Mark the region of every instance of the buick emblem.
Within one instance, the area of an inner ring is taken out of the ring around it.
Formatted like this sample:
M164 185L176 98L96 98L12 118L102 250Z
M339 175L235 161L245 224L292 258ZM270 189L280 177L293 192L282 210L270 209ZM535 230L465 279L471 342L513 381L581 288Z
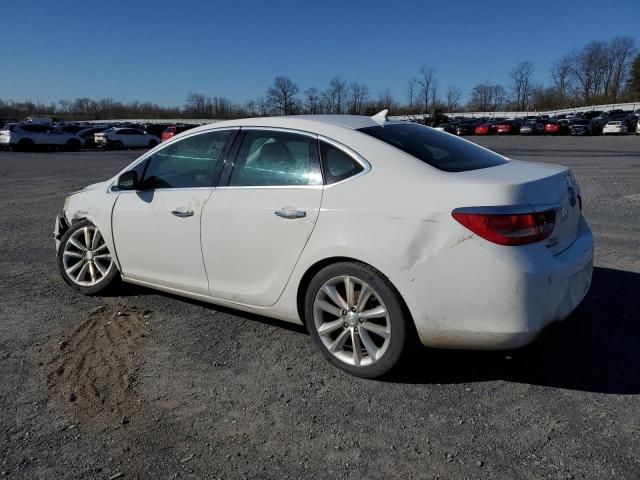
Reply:
M574 207L576 203L576 194L574 188L571 186L569 186L568 189L568 196L571 207Z

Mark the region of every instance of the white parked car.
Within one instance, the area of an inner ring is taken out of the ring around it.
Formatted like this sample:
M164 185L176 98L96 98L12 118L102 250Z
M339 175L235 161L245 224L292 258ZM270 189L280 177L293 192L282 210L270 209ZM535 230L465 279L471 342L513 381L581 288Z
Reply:
M103 147L109 149L138 148L152 148L160 143L160 139L156 136L134 128L112 128L99 133L94 134L94 139L96 147Z
M636 125L636 134L639 135L640 135L640 119L639 119Z
M603 126L602 134L624 134L628 132L628 128L624 122L620 121L610 121Z
M384 114L370 118L355 116L305 116L233 120L204 126L180 134L147 153L112 178L69 195L55 226L58 265L65 282L84 294L100 293L117 279L216 304L305 325L322 353L331 363L357 376L380 376L396 365L408 343L415 339L432 348L508 349L531 342L545 326L568 316L583 299L591 283L593 256L593 235L582 214L581 191L569 168L509 159L467 141L418 124L386 121Z
M82 139L71 133L68 133L56 128L49 124L45 124L25 122L6 125L0 129L0 146L17 150L26 151L41 147L54 147L74 151L79 149L83 143Z

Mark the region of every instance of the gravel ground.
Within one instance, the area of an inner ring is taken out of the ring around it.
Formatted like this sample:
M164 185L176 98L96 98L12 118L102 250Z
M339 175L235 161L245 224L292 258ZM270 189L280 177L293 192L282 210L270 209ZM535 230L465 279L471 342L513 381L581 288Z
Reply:
M568 320L549 329L536 343L511 352L424 351L417 353L410 368L385 381L361 380L339 372L323 360L301 328L129 286L108 297L83 297L65 286L56 271L51 234L54 218L68 192L109 177L140 154L135 152L0 153L0 272L0 475L10 478L319 478L613 478L640 479L640 137L551 138L491 137L476 141L511 157L570 165L583 188L586 215L598 241L593 286L585 301Z

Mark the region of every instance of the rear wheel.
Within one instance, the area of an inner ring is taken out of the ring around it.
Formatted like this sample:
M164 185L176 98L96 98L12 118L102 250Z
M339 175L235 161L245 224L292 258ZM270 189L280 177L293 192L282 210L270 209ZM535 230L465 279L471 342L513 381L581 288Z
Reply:
M15 150L24 152L34 150L35 146L35 144L32 140L28 139L21 139L14 148Z
M118 140L113 142L112 143L111 145L113 149L118 150L122 150L124 147L123 142Z
M316 274L310 284L305 296L305 318L307 327L314 342L328 361L339 368L353 375L368 378L378 377L387 373L399 362L405 348L407 333L406 318L397 292L386 278L379 272L370 266L354 262L340 262L326 267Z
M159 143L155 140L153 139L149 141L148 146L150 148L154 148Z
M113 258L98 228L89 221L84 220L75 224L62 236L58 252L58 266L63 279L74 289L88 295L99 293L113 285L118 278L119 274Z
M67 141L66 145L66 149L70 151L78 151L80 147L81 146L79 141L75 139L71 139Z

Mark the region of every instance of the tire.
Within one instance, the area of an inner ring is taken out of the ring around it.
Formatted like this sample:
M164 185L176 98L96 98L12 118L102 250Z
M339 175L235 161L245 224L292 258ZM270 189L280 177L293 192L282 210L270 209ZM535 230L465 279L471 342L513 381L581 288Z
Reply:
M67 141L66 145L66 149L69 151L78 151L80 147L81 146L79 141L74 139L71 139Z
M150 149L153 148L158 145L158 143L157 141L152 139L152 140L149 141L148 146Z
M96 226L88 220L82 220L72 225L61 238L57 256L58 267L61 275L67 284L76 290L86 295L92 295L100 293L114 286L120 278L115 262Z
M23 152L34 150L35 146L35 144L32 140L28 139L21 139L14 148L15 150Z
M112 141L111 147L112 149L117 150L122 150L124 147L123 142L118 140L113 142Z
M407 326L407 319L398 293L386 277L372 267L365 264L353 262L340 262L328 266L319 271L312 279L305 294L304 312L306 325L312 339L323 355L331 364L355 376L366 378L380 377L391 371L400 361L403 355L409 334L413 329ZM348 284L353 285L351 299L347 293ZM359 316L367 312L367 317ZM364 305L360 302L364 298Z

